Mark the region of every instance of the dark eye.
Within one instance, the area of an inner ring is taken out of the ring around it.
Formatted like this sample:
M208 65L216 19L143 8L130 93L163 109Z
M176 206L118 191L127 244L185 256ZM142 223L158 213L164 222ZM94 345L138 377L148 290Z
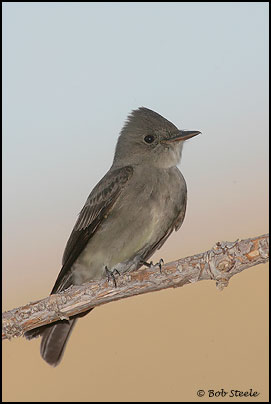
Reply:
M144 137L144 141L149 144L153 142L154 140L154 136L152 135L148 135Z

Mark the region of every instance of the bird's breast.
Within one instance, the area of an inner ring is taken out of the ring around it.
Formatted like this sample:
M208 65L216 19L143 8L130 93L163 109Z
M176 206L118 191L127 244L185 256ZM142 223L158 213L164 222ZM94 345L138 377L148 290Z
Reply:
M76 284L87 280L100 278L103 275L105 266L111 269L117 266L119 269L119 263L133 261L138 254L139 251L143 252L147 250L165 235L178 215L178 211L180 211L184 192L186 192L185 183L181 174L173 170L135 170L132 179L123 190L114 206L88 243L86 247L77 260L73 267Z

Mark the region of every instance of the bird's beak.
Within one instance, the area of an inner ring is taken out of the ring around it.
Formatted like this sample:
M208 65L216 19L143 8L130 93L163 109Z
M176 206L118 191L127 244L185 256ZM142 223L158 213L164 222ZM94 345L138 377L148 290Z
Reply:
M201 133L200 131L192 131L180 130L176 135L166 138L163 139L163 143L169 143L173 142L184 141L189 139Z

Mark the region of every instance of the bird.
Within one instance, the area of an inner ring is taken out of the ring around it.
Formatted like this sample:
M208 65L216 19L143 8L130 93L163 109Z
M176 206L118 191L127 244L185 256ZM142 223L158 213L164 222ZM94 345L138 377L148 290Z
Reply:
M185 180L177 166L180 162L184 142L202 132L195 130L181 130L168 120L156 112L146 107L139 107L129 114L120 133L117 141L112 165L108 171L92 190L79 214L64 251L61 270L50 294L60 293L73 285L81 285L85 282L102 279L110 275L115 281L115 275L137 270L144 265L149 265L148 260L165 242L173 231L179 230L184 220L187 202L187 188ZM67 320L59 320L53 323L30 330L24 334L27 339L42 336L40 350L41 356L49 365L56 366L60 363L68 340L77 319L89 313L91 309Z

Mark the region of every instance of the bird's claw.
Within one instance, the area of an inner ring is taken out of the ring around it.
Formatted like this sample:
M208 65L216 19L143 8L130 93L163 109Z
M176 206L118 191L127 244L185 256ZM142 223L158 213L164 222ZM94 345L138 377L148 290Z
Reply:
M150 263L149 263L145 261L142 261L142 264L150 268L152 267L159 266L160 272L161 274L162 272L162 264L164 264L164 260L162 258L155 264L154 265L152 260Z
M161 258L158 263L159 269L160 269L160 273L162 273L162 264L164 264L164 260Z
M108 282L110 281L110 277L112 279L115 287L117 287L117 285L115 275L116 274L120 275L120 273L117 269L109 270L107 266L105 266L105 269L107 277Z

